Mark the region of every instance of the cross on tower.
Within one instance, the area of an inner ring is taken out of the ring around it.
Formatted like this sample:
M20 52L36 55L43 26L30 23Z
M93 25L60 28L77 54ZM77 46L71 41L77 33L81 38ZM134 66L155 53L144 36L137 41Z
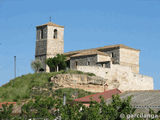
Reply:
M49 19L50 23L52 20L52 18L50 16Z

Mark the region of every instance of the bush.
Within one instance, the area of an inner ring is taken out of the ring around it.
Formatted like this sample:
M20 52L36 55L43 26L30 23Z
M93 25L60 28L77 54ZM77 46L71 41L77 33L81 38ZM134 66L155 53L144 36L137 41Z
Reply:
M50 68L50 72L58 71L57 72L60 70L65 70L67 66L66 59L66 57L62 54L56 54L58 55L53 58L48 58L46 62L46 63L49 67Z
M32 60L31 66L35 73L36 72L37 74L37 71L38 73L41 68L42 68L42 64L40 60L34 60L33 62Z
M0 120L5 120L13 118L12 117L12 114L11 116L13 109L13 105L12 104L8 105L6 104L2 104L2 110L0 112Z

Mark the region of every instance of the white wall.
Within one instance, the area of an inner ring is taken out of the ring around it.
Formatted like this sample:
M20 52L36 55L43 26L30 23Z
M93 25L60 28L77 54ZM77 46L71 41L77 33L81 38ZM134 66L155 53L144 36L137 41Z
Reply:
M84 72L89 72L93 73L98 76L105 78L106 80L107 86L108 84L108 89L118 88L119 89L122 91L133 90L153 90L153 78L151 77L146 76L134 73L132 71L130 67L118 65L112 65L111 68L105 68L93 66L78 66L77 69Z

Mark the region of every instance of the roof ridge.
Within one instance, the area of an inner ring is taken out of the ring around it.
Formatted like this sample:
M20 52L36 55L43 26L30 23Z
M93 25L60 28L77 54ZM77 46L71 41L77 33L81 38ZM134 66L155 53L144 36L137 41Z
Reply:
M91 55L95 55L100 54L98 55L110 56L106 53L102 52L98 50L94 50L96 49L92 50L84 51L71 55L71 57L84 56Z
M65 55L69 54L67 55L73 54L77 54L81 52L89 51L94 50L98 50L98 51L102 49L107 49L119 47L133 50L137 51L141 51L139 49L135 49L130 47L123 44L118 44L114 45L109 45L101 47L94 48L86 49L79 50L67 52L63 54L67 54Z
M37 27L48 26L52 26L64 28L64 26L59 25L52 22L48 22L48 23L36 26Z

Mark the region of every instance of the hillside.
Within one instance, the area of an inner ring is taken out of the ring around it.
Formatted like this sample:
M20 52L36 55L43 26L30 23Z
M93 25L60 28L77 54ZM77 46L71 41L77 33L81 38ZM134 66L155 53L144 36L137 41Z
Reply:
M55 85L52 83L50 83L50 78L59 74L84 74L90 76L94 76L94 74L90 73L85 73L78 71L72 71L68 70L70 71L64 71L48 73L38 73L23 75L12 80L8 83L0 87L0 102L5 102L3 101L11 102L15 101L16 102L29 99L34 97L38 95L49 96L55 96L62 97L64 92L65 93L67 94L67 98L71 100L72 99L85 96L93 93L89 92L87 92L83 90L70 88L64 88L58 89L53 91L52 88Z

